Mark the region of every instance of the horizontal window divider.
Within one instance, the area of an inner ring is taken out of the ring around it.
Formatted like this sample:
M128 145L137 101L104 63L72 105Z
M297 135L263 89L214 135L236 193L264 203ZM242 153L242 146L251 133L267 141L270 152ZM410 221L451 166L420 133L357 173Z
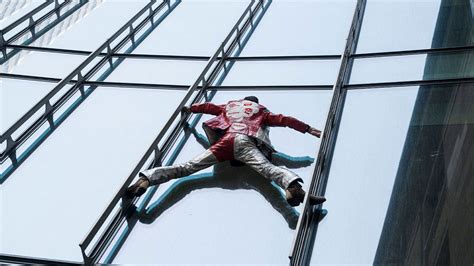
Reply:
M123 88L128 89L126 88L135 89L158 89L171 90L169 89L177 90L181 90L185 91L189 89L190 85L169 84L165 84L143 83L138 83L118 82L96 81L86 81L82 84L87 85L101 87L119 88Z
M44 265L81 265L82 263L70 261L60 260L54 260L42 258L38 258L25 256L12 255L8 254L4 254L0 253L0 263L17 264L24 264L31 265L35 264Z
M474 83L474 77L471 78L436 79L434 80L415 80L407 81L385 82L369 83L353 84L343 85L348 90L392 87L414 86L429 85L437 85L463 83ZM284 90L332 90L334 85L302 85L296 84L294 85L234 85L208 86L209 90L229 91L238 90ZM189 85L173 84L140 83L128 82L95 81L94 81L83 81L82 85L103 87L126 88L157 89L172 89L185 90L189 88ZM32 81L56 83L62 80L60 78L26 75L20 74L0 73L0 77L11 79L30 80ZM77 80L72 80L68 83L73 84L77 83Z
M87 56L91 54L93 52L91 51L80 50L70 49L55 48L47 47L34 46L26 45L22 45L8 44L7 43L6 48L23 50L27 50L43 52L57 53L68 54L79 55L83 55ZM106 55L106 53L101 53L101 55Z
M303 60L339 60L342 55L278 55L276 56L250 56L228 57L224 60L231 61L280 61ZM208 56L182 55L169 55L147 54L135 54L113 53L109 56L117 58L146 59L179 60L202 61L207 61L211 58ZM45 47L22 45L17 45L9 44L5 47L13 49L28 50L42 52L76 55L88 55L93 52L90 51L60 48ZM97 55L101 57L109 55L104 52ZM221 60L221 57L217 57L215 61Z
M421 49L411 50L393 51L383 52L365 53L354 54L350 56L355 59L368 58L386 57L397 56L414 55L421 54L437 54L448 53L463 52L474 51L474 45L469 46L452 47L444 48L433 48Z
M334 85L302 85L296 84L294 85L233 85L207 86L208 90L231 91L237 91L241 90L256 91L260 90L271 91L280 91L303 90L332 90ZM179 90L187 90L191 85L169 84L141 83L125 82L97 81L84 81L80 84L87 86L122 88L153 89L163 89L168 90L172 89ZM29 80L32 81L57 83L62 80L59 78L14 74L0 73L0 77L11 79ZM73 79L69 81L69 84L74 84L78 81ZM196 88L201 88L201 85Z
M255 91L281 91L302 90L332 90L334 85L234 85L236 86L228 85L223 86L208 86L209 90L228 91L238 91L242 90Z
M44 82L57 83L62 80L60 79L62 78L57 78L41 76L29 75L20 74L4 73L0 73L0 77L2 78L11 79L28 80L33 81Z
M365 89L377 88L398 87L414 86L433 85L455 84L468 83L474 83L474 77L469 77L465 78L460 78L444 79L422 80L405 81L387 82L370 83L356 84L352 84L344 85L344 88L349 89L347 90Z
M341 55L285 55L283 56L248 56L232 57L226 58L227 60L232 61L276 61L297 60L339 60L341 57Z

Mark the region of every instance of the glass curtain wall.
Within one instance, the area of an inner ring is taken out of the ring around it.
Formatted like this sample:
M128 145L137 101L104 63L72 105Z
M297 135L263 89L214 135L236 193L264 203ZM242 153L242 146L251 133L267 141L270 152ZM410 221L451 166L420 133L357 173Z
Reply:
M121 229L101 262L106 263L178 263L219 264L229 262L243 264L268 263L273 264L288 264L288 255L301 208L292 208L286 203L282 190L247 167L236 168L226 163L222 163L188 177L160 185L154 194L147 200L137 205L137 212ZM233 99L240 99L248 95L254 95L272 111L297 117L318 128L323 128L332 91L301 91L290 87L298 85L330 85L335 83L339 59L330 60L250 61L236 61L229 65L221 86L250 86L246 92L218 91L210 97L214 103L221 104ZM263 36L281 37L280 29L297 36L303 43L314 42L317 36L305 34L310 30L324 31L324 36L343 39L348 27L334 17L330 18L334 28L345 27L345 31L341 30L334 32L317 23L309 10L322 13L337 8L345 12L344 20L349 20L355 2L338 3L335 7L321 1L295 3L295 7L287 1L272 1L247 41L237 53L242 56L263 55L278 56L299 55L301 43L288 38L279 38L280 49L271 50L273 41ZM319 141L313 137L293 132L289 129L275 129L271 130L272 141L279 152L274 156L278 163L292 169L305 180L305 188L309 184ZM193 158L210 146L200 125L211 116L205 115L192 121L191 126L175 145L173 153L165 159L175 163L183 163ZM307 46L302 55L325 54L317 47ZM271 91L271 85L287 85L289 89L281 91ZM283 18L298 11L300 16L290 21ZM251 86L269 86L270 91L265 92ZM273 25L284 20L286 24L279 29ZM294 139L292 146L287 143L289 138ZM342 51L331 46L336 54ZM320 41L330 47L330 42ZM295 104L301 106L308 108L295 108ZM270 50L262 49L267 46Z
M472 43L474 34L474 22L472 14L472 2L459 0L435 1L368 1L349 83L346 87L347 92L326 189L325 215L318 227L313 249L312 263L410 264L423 265L457 265L472 264L474 258L471 251L474 246L473 185L472 178L474 169L471 160L474 150L472 125L474 116L472 87L473 69ZM456 48L443 52L436 48Z
M218 77L204 93L206 101L221 103L255 94L272 112L294 116L323 130L339 72L347 68L350 74L341 85L343 98L337 105L341 111L337 123L328 173L320 183L327 199L320 210L314 207L319 222L308 225L299 220L306 208L288 206L281 188L247 168L222 163L187 177L164 184L137 201L131 211L120 216L124 221L110 233L101 227L91 243L98 243L102 233L111 239L100 255L93 254L99 263L192 264L295 264L288 258L296 233L311 226L317 229L315 237L304 241L310 247L308 264L371 264L470 265L474 262L473 164L474 148L474 6L471 0L367 0L360 33L348 66L340 66L357 0L273 1L267 3L238 44ZM1 45L0 106L1 158L6 158L0 167L0 261L8 254L45 259L45 263L64 261L87 263L79 246L107 210L109 203L180 105L190 85L197 81L206 66L220 67L218 61L208 62L251 1L183 0L169 1L162 10L149 17L151 8L142 14L82 69L82 73L94 73L82 81L78 73L49 102L53 105L78 84L83 84L51 117L43 117L47 104L21 125L20 129L32 128L36 119L44 123L13 152L4 136L15 123L53 90L97 49L150 1L74 0L45 5L43 0L0 1L0 28L4 29L22 17L44 6L40 11L3 36ZM317 160L321 140L286 129L271 129L271 139L278 152L272 155L276 164L288 167L302 177L307 191L321 160ZM210 145L200 125L211 116L195 116L178 132L169 152L161 160L164 164L185 162L205 150ZM130 203L122 198L113 210L118 210ZM17 167L11 157L21 161ZM109 214L106 225L114 219ZM172 136L169 129L163 138ZM17 132L12 139L23 137Z

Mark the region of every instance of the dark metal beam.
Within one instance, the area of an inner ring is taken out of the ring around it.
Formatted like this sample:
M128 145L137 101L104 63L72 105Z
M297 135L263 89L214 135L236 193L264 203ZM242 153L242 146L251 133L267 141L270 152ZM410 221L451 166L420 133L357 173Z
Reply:
M355 59L370 58L380 57L399 56L404 56L422 54L438 54L449 53L470 52L474 52L474 46L470 46L451 47L445 48L437 48L419 49L413 50L391 51L386 52L364 53L354 54L350 56Z
M283 56L259 56L229 57L224 60L230 61L275 61L298 60L337 60L341 58L341 55L287 55ZM207 56L169 55L145 54L135 54L113 53L109 54L105 53L100 53L99 56L110 56L116 58L146 59L173 60L207 61L211 58ZM24 50L29 50L41 52L58 53L76 55L88 55L92 52L88 51L70 49L56 48L44 47L21 45L12 45L10 44L5 47ZM216 60L220 60L221 58L217 56Z
M354 84L347 84L343 87L348 90L365 89L383 88L396 87L417 86L438 85L450 84L473 83L474 81L474 77L467 77L465 78L438 79L428 80L420 80L406 81L384 82L376 83Z
M207 63L203 70L193 85L189 87L186 94L152 144L132 172L126 179L122 186L112 199L110 203L86 236L80 245L87 264L92 263L98 263L101 257L113 238L117 233L119 229L127 219L127 214L131 210L138 199L128 200L122 200L122 204L118 205L124 192L151 156L155 158L153 165L160 164L164 154L168 152L179 135L190 116L181 114L182 107L199 101L203 97L205 92L216 78L218 73L225 68L225 58L229 56L239 44L239 41L243 34L252 23L249 23L263 6L264 0L260 0L255 7L253 7L256 1L252 0L230 32ZM86 251L105 224L105 227L97 239L88 255ZM118 208L106 226L105 223L116 208ZM238 26L244 21L242 28ZM221 59L217 60L220 54ZM160 148L159 143L163 143ZM217 64L214 63L218 60Z
M299 90L332 90L333 85L301 85L296 84L292 85L242 85L208 86L208 90L227 91L238 91L242 90L261 91ZM116 82L98 81L83 81L82 84L88 86L107 87L133 89L153 89L176 90L186 90L190 87L189 85L167 84L141 83ZM0 73L0 77L11 79L28 80L32 81L56 83L60 82L62 79L56 78L16 74ZM70 80L69 84L76 84L78 81L74 79ZM200 89L201 85L197 88Z
M245 56L233 57L229 57L225 60L234 61L282 61L303 60L337 60L341 58L341 55L284 55L282 56Z
M22 256L3 254L0 253L0 263L4 264L11 264L32 265L80 265L80 263L70 261L58 260L54 260L41 258L37 258Z
M315 168L308 192L305 197L303 204L303 210L299 219L292 248L289 256L290 260L290 265L309 265L312 254L312 249L319 219L320 210L321 206L311 206L308 201L309 194L318 195L324 195L326 185L330 167L332 156L345 97L344 85L348 82L351 70L353 60L351 56L355 52L365 9L366 0L358 0L341 62L340 70L338 76L334 89L331 105L326 122L317 159Z
M358 59L397 56L405 56L423 54L438 54L468 52L474 52L474 46L462 46L458 47L438 48L421 49L397 51L380 52L368 53L352 54L350 58ZM230 61L275 61L298 60L336 60L341 58L341 55L286 55L282 56L249 56L229 57L224 60ZM205 56L181 55L169 55L147 54L135 54L113 53L109 54L105 53L100 53L99 56L110 56L116 58L149 59L168 60L179 60L202 61L207 61L211 57ZM23 45L6 44L5 47L8 48L23 50L29 50L41 52L59 53L77 55L89 55L91 51L58 48L42 47ZM217 60L221 59L219 56Z
M413 86L434 85L453 84L470 83L474 82L474 77L466 77L464 78L450 78L444 79L422 80L401 81L372 83L350 84L344 85L344 88L348 90L381 88ZM238 91L242 90L257 91L269 91L292 90L332 90L334 85L304 85L294 84L292 85L230 85L208 86L208 90L227 91ZM176 90L186 90L190 87L189 85L169 84L144 83L126 82L95 81L83 81L82 84L90 86L135 89L153 89ZM58 83L62 79L58 78L18 74L0 73L0 77L8 79L14 79L35 81L42 82ZM69 84L76 84L78 80L74 79L69 82Z
M60 78L56 78L40 76L29 75L19 74L4 73L0 73L0 77L8 79L28 80L33 81L44 82L57 83L62 80Z

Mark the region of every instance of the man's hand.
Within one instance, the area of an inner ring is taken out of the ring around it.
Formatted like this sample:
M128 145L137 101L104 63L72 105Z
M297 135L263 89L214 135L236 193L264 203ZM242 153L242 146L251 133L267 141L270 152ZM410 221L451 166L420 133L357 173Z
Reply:
M308 127L310 128L306 131L310 134L316 137L320 138L321 136L321 131L312 127Z
M185 115L191 113L191 111L189 107L185 106L184 105L181 109L181 113Z

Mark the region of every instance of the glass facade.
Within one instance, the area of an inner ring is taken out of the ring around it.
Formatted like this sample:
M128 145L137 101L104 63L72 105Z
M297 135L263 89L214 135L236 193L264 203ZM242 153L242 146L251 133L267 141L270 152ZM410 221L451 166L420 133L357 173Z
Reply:
M469 0L336 0L232 0L228 1L206 0L135 1L88 0L55 1L21 0L0 2L0 64L0 263L156 264L256 264L279 265L358 264L467 265L474 264L474 163L474 3ZM270 138L277 151L271 156L274 163L291 169L303 179L305 191L326 196L327 203L311 207L307 201L294 208L286 202L285 191L247 166L236 166L226 161L191 175L149 189L143 197L131 199L122 196L125 189L138 178L138 171L154 166L184 163L204 151L210 145L201 124L213 116L180 113L181 107L206 102L219 104L253 94L272 112L293 116L325 132L320 139L285 128L272 128Z

